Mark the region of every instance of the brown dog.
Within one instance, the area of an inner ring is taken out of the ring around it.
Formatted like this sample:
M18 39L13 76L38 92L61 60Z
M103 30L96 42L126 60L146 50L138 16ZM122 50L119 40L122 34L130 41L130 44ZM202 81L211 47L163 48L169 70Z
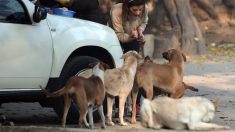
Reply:
M108 93L107 100L107 104L108 114L107 112L108 120L108 125L114 125L114 123L112 121L112 115L113 101L115 96L119 96L119 115L120 125L127 125L127 124L123 119L124 111L124 107L127 97L129 94L133 86L135 75L138 63L138 59L139 59L143 58L135 51L129 51L122 56L123 60L124 58L124 64L123 66L119 68L111 69L105 71L105 77L104 75L105 81L105 86L107 95Z
M80 117L79 118L79 126L81 129L83 120L87 128L88 127L92 128L94 127L92 111L95 104L98 106L98 110L102 120L102 128L106 128L105 123L105 119L103 111L103 107L102 105L105 97L104 78L104 71L110 67L107 64L100 62L97 63L89 65L94 68L92 70L93 75L91 77L87 78L82 77L78 76L74 76L70 78L63 88L57 91L50 93L44 89L45 94L46 93L47 97L51 97L64 96L64 110L62 122L62 127L65 127L67 114L71 104L72 99L75 99L75 102L78 104ZM88 111L89 119L89 125L87 122L86 117Z
M179 51L174 49L172 49L165 52L163 53L163 57L170 61L166 64L157 64L153 62L150 58L145 58L145 61L138 66L135 78L135 85L132 91L132 102L132 118L131 122L134 123L136 122L136 100L139 88L142 87L145 92L148 99L152 100L153 96L153 87L155 87L159 88L165 92L170 94L170 97L178 98L184 95L184 91L187 89L190 89L194 91L198 91L197 89L184 83L183 81L183 77L184 63L186 59L185 55Z

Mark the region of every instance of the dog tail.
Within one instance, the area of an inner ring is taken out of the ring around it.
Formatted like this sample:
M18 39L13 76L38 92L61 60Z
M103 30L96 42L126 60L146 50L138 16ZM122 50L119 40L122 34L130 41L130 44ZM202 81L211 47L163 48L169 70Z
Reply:
M61 96L65 94L67 90L66 91L66 87L64 87L56 91L52 92L48 92L48 89L47 91L44 87L43 89L40 85L40 87L42 90L46 95L46 97L56 97Z
M150 104L150 100L148 99L143 99L142 104L146 104L149 105Z
M200 91L196 88L192 86L188 85L187 84L183 82L183 85L185 85L185 89L189 89L193 91L197 92Z
M152 101L153 101L155 100L143 99L141 106L141 108L146 109L150 109L154 106L152 106ZM153 111L154 111L154 110L153 109Z
M215 108L215 110L217 110L220 104L220 99L218 97L214 102L213 100L213 104Z
M192 86L188 86L187 89L189 89L193 91L197 92L200 91L196 88Z

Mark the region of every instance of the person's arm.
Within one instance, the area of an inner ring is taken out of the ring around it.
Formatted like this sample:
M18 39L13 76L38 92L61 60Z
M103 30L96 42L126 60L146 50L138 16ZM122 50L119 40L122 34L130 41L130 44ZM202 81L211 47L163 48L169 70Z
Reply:
M138 28L137 26L138 36L139 41L144 42L145 42L145 37L144 39L143 31L145 30L146 26L148 23L148 13L147 4L145 8L144 20L140 26Z
M146 4L145 9L144 19L141 25L137 28L138 32L142 32L141 33L145 30L146 26L148 23L148 8Z
M111 11L111 16L112 26L119 40L119 41L124 42L128 42L132 40L133 40L129 34L125 33L122 23L122 17L121 17L122 15L121 10L120 10L117 8L113 8Z

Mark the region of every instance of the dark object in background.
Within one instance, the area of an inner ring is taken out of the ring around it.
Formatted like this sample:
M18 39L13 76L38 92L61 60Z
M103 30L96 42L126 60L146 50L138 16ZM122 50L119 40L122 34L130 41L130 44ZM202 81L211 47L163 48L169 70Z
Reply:
M60 3L55 0L38 0L40 4L41 5L45 7L55 8L59 8L63 7Z
M76 12L75 17L83 19L88 20L99 23L106 25L108 20L106 19L108 19L106 15L107 14L102 13L101 8L100 8L98 0L73 0L70 7L69 8L69 9L74 11Z
M70 3L66 6L68 9L76 12L74 16L74 17L78 18L95 22L100 23L106 25L108 20L108 14L102 13L102 11L99 5L99 4L98 0L70 0ZM64 6L61 4L55 0L38 0L42 6L53 8L61 8Z
M235 0L223 0L221 1L225 4L224 5L231 9L231 18L234 19L235 19Z

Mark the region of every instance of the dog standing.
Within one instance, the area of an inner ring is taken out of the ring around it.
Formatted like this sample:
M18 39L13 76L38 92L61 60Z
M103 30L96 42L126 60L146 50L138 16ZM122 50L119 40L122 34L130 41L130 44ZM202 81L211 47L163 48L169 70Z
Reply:
M166 93L170 93L170 97L178 98L183 96L186 89L190 89L194 91L198 91L198 89L188 85L183 82L184 68L184 63L186 59L185 55L178 50L172 49L165 52L163 53L163 57L168 60L169 60L169 63L165 64L157 64L155 63L148 57L145 58L144 62L139 65L138 66L135 78L135 85L131 93L132 97L132 109L132 117L131 122L134 123L136 122L136 100L138 92L140 87L142 87L145 92L147 98L151 100L153 99L153 87L155 87L159 88Z
M138 60L142 58L136 51L127 51L122 57L124 60L124 64L121 68L111 69L106 70L105 73L104 77L105 83L106 93L108 94L107 99L107 104L108 114L107 112L108 122L107 120L108 125L114 125L114 123L112 121L112 111L114 98L115 96L119 96L119 115L120 125L127 125L127 123L123 120L125 101L126 103L126 99L132 88L133 87L134 79L136 71Z
M167 97L158 97L151 101L147 99L144 99L140 110L142 126L155 129L160 129L163 127L167 127L173 129L180 130L187 129L187 128L191 130L208 130L225 129L229 129L229 127L227 126L223 126L211 123L206 123L211 121L214 117L216 105L216 103L213 104L211 101L205 98L201 97L183 97L179 99L175 99Z
M88 127L92 128L94 127L92 110L93 112L93 105L97 105L100 116L102 120L102 128L106 128L105 121L105 117L103 112L103 108L102 104L105 97L104 78L104 71L110 67L106 64L101 62L96 63L98 64L92 64L89 66L93 67L92 71L93 75L91 77L87 78L82 77L78 76L74 76L69 79L63 88L57 91L51 93L47 91L44 89L45 94L46 93L47 97L51 97L64 96L64 110L62 122L62 127L65 127L67 114L71 104L72 99L74 99L77 104L78 104L80 117L79 118L79 126L81 129L83 120L87 128ZM87 122L86 117L88 111L89 119L89 125Z

